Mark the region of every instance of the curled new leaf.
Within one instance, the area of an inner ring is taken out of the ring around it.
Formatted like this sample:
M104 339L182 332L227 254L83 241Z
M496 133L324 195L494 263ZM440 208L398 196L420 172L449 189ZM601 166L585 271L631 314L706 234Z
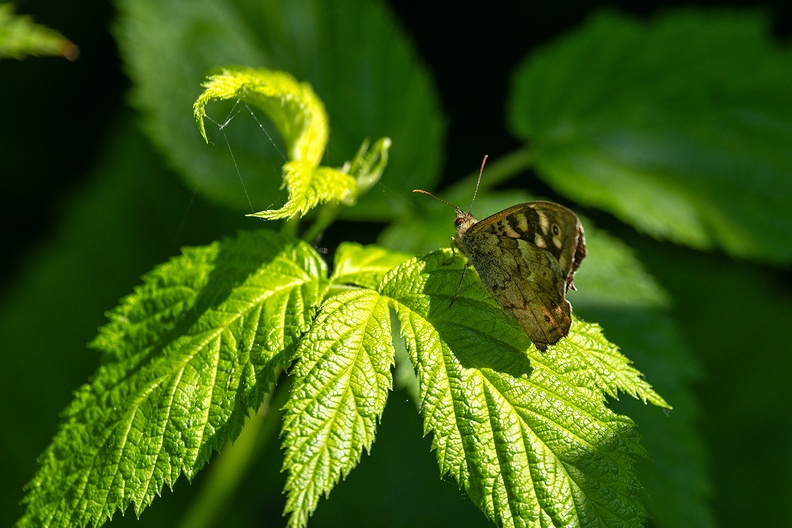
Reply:
M331 203L350 202L354 200L356 185L353 177L336 169L325 167L314 167L311 163L300 161L293 161L284 165L283 170L284 186L288 188L289 198L286 204L279 209L262 211L248 215L270 220L275 219L289 218L296 215L303 216L311 209L322 203L331 202Z
M248 215L270 220L275 219L289 218L296 215L303 216L311 209L322 203L342 203L346 205L353 205L357 197L366 191L378 181L388 162L388 152L391 142L388 137L377 140L372 147L366 139L351 162L346 163L341 170L327 167L316 167L308 161L293 161L283 165L283 186L289 190L289 200L280 209L262 211Z
M390 193L367 193L356 206L338 211L346 218L386 221L405 214L406 201L393 199L415 188L432 188L440 173L445 123L435 88L419 54L386 3L366 0L233 2L210 0L120 0L117 5L119 46L133 84L132 101L144 117L148 135L192 189L215 202L250 212L248 198L259 210L272 201L281 182L256 176L278 173L283 163L285 145L272 148L260 125L272 136L269 125L241 114L227 127L227 120L248 109L231 106L237 99L207 106L207 115L217 120L234 151L233 160L225 148L207 148L199 143L194 117L183 110L197 99L196 84L210 71L224 64L259 65L293 74L297 79L309 83L321 98L333 129L322 160L330 166L339 166L354 153L363 137L390 137L400 148L389 157L389 172L382 177ZM217 131L209 120L206 132L211 141ZM239 188L239 173L245 181L246 194Z
M263 69L233 68L212 76L204 85L204 91L194 104L194 115L202 135L207 140L204 124L206 104L213 99L240 99L264 111L274 123L286 144L291 160L283 166L283 187L288 188L289 198L280 209L262 211L249 215L266 219L281 219L302 216L321 203L352 205L360 193L368 189L378 181L387 163L390 138L381 138L370 147L368 139L363 143L353 160L340 169L318 166L328 141L329 129L323 104L308 84L298 82L287 73Z
M289 159L303 161L318 165L328 141L329 129L324 106L308 84L299 82L287 73L263 69L241 68L226 68L219 74L211 76L203 85L205 90L194 104L194 115L202 135L207 140L204 125L204 111L208 102L213 99L241 99L263 111L272 121L287 145Z

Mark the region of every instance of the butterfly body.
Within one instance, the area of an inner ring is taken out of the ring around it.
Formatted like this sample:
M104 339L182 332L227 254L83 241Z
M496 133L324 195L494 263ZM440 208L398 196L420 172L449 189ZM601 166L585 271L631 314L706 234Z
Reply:
M543 350L568 334L571 322L571 306L564 296L570 288L574 289L574 274L586 254L585 238L582 227L575 213L563 206L549 202L529 202L513 206L480 221L458 208L455 222L457 233L453 240L454 245L462 252L477 271L484 285L503 310L518 321L537 348Z

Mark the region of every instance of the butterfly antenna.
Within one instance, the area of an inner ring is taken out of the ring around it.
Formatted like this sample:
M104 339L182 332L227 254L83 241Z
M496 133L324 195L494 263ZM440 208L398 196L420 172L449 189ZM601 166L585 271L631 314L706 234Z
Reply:
M482 161L476 185L474 192L473 199L471 200L471 204L468 213L469 215L472 210L472 206L476 198L484 167L489 156L485 154Z
M468 214L469 214L476 197L483 172L483 169L489 155L485 155L482 161L473 197ZM438 197L427 191L419 189L414 189L413 192L427 195L461 212L461 209L446 201Z
M414 189L413 192L415 193L419 193L427 195L451 207L455 209L459 209L457 207L442 199L438 197L427 191L418 189Z

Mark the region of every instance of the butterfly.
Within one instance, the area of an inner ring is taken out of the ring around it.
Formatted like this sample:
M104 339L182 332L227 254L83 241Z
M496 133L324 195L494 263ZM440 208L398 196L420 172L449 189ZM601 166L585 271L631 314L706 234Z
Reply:
M574 275L586 255L584 231L576 214L568 208L552 202L540 201L517 204L477 222L472 215L426 191L417 189L413 191L426 194L456 209L456 234L452 239L452 247L460 250L468 259L463 272L471 265L475 268L488 291L506 313L518 321L538 350L543 351L567 335L571 324L571 306L565 296L568 290L574 289ZM479 183L487 157L485 155L479 175ZM474 200L478 189L477 182Z

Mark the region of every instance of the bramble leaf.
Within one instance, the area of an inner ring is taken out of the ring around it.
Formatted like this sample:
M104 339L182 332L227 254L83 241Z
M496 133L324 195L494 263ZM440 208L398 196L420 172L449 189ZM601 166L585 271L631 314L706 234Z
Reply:
M578 290L568 294L574 313L602 325L609 340L618 344L625 355L635 362L674 408L671 418L653 408L624 399L616 404L619 411L630 416L638 425L650 458L637 464L640 480L651 498L643 501L654 523L676 526L681 518L689 525L707 525L712 516L707 498L710 485L706 469L703 442L696 426L696 411L691 386L692 381L700 376L695 359L681 338L678 326L669 313L669 298L626 245L596 227L587 218L581 218L586 232L588 255L575 279ZM420 207L425 213L389 227L379 240L384 246L421 253L448 244L453 228L448 207L430 200ZM508 192L479 194L472 210L476 217L483 218L518 202L537 199L516 189ZM415 383L406 368L401 368L402 378L408 383ZM584 327L574 322L572 332ZM680 474L686 475L684 481L677 480ZM449 281L458 282L459 278L448 277ZM626 385L623 392L633 394Z
M223 443L238 436L245 416L261 402L279 370L290 363L298 335L307 328L327 286L325 264L309 245L264 230L202 247L185 249L182 255L158 267L144 277L144 283L107 315L110 319L91 346L105 352L109 361L100 367L90 383L81 388L65 412L61 429L41 458L41 468L29 486L27 510L19 526L82 526L102 523L132 504L137 515L167 486L172 486L181 473L191 479Z
M387 299L370 290L355 290L332 297L324 303L310 330L302 340L297 353L298 359L292 371L295 378L284 418L284 470L288 470L286 513L290 512L289 526L301 527L306 525L308 517L315 509L321 494L328 494L334 485L357 465L363 449L370 449L392 382L391 370L395 353L391 338L390 314Z
M412 256L405 253L396 252L374 245L368 245L364 246L359 244L346 242L341 244L336 252L333 272L330 279L333 284L352 284L363 287L375 289L387 272L399 265Z
M668 409L672 408L643 378L641 373L631 365L631 361L619 352L618 347L604 339L602 329L599 325L576 320L570 330L570 337L539 358L550 361L554 368L562 373L574 384L600 391L608 396L617 399L620 391L645 402Z
M624 390L665 406L663 401L594 326L575 321L569 335L543 355L537 352L516 322L509 320L473 274L466 278L453 308L448 307L461 271L460 265L443 265L452 253L443 250L407 262L387 275L379 291L391 298L419 381L420 405L426 432L433 432L433 445L442 473L452 475L490 519L502 526L591 525L637 526L646 515L638 497L640 488L633 465L644 454L632 421L606 408L604 395ZM575 370L590 361L589 353L608 359L597 363L598 377Z

